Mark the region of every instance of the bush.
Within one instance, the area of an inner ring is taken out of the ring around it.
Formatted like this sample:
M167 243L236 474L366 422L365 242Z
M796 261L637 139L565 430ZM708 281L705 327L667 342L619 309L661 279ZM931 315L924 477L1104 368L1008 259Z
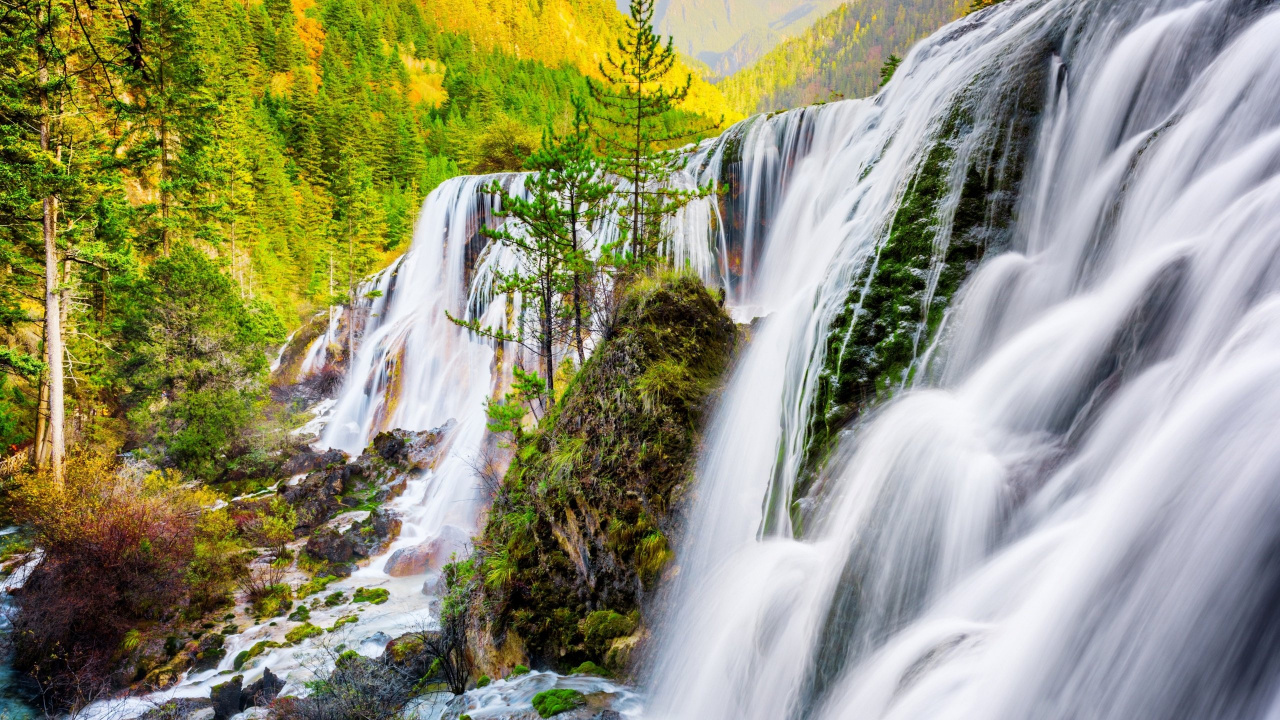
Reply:
M112 458L90 455L68 457L64 482L58 485L48 474L32 474L16 477L10 500L15 519L31 528L33 543L44 552L43 560L32 572L22 592L22 609L14 619L15 667L34 676L46 690L45 700L59 708L95 692L89 686L102 684L128 632L142 623L162 620L188 605L193 595L191 581L202 604L223 594L229 566L223 524L197 522L202 507L215 501L211 493L185 488L178 473L153 472L147 475L123 470Z
M533 697L532 703L534 708L542 718L548 718L560 713L574 709L585 704L585 697L581 692L574 690L561 688L544 691L537 694Z

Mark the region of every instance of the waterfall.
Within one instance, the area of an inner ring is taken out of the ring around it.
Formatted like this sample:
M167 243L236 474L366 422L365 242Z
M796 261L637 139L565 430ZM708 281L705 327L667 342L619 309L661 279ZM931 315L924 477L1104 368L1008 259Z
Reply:
M827 718L1254 718L1280 713L1280 631L1273 608L1280 589L1280 449L1280 111L1280 4L1263 0L1010 0L953 23L915 48L880 95L757 120L720 141L740 148L707 151L706 174L731 168L745 212L732 219L734 300L743 317L759 317L709 428L693 503L645 680L649 720Z

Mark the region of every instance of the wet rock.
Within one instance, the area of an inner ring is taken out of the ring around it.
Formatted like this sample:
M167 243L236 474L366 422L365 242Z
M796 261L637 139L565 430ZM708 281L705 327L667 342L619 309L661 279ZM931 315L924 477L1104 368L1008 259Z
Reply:
M384 508L378 508L369 514L366 519L344 526L331 524L316 530L306 544L306 552L313 557L335 565L357 563L384 552L400 531L401 521L397 514Z
M348 464L349 456L340 450L330 449L322 452L303 446L295 450L288 460L282 465L281 474L291 477L299 474L310 473L329 466Z
M241 702L243 707L266 706L275 699L284 687L285 682L281 677L274 675L268 667L261 678L245 688L242 694Z
M281 493L285 500L297 509L299 518L298 533L303 534L326 522L342 508L342 495L351 473L351 466L347 464L331 464L311 472L305 478L295 485L281 487Z
M230 681L212 687L210 699L214 710L214 720L226 720L241 711L241 702L243 694L242 684L243 680L243 675L236 675Z
M226 653L224 646L225 636L218 633L210 633L201 639L194 655L194 661L192 665L192 670L197 672L210 670L216 668L219 662L225 657Z
M435 538L418 545L399 549L389 557L384 567L384 572L393 577L404 577L422 574L429 571L439 571L450 559L453 554L464 555L471 538L467 532L455 526L446 526Z

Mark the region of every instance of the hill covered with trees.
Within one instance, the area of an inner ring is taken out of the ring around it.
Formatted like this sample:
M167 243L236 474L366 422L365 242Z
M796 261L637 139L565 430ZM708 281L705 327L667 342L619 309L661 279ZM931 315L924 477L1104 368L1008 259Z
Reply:
M781 110L840 97L860 97L870 95L879 88L881 69L891 55L901 56L916 42L967 11L971 4L968 0L852 0L839 6L798 36L783 42L750 66L721 81L718 86L734 108L746 114Z

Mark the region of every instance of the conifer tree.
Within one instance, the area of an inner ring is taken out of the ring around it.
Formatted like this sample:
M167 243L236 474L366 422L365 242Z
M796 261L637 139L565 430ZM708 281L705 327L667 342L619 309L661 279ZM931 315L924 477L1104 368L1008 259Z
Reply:
M670 187L669 181L681 158L669 151L672 145L718 128L724 119L714 123L681 121L677 108L687 97L693 80L690 74L681 79L671 77L677 61L671 38L665 42L655 33L652 22L657 0L631 0L626 34L617 41L617 53L610 52L598 68L605 81L588 81L595 106L596 129L605 148L609 171L624 182L617 211L634 255L643 259L656 253L662 241L662 222L707 189L681 190Z

